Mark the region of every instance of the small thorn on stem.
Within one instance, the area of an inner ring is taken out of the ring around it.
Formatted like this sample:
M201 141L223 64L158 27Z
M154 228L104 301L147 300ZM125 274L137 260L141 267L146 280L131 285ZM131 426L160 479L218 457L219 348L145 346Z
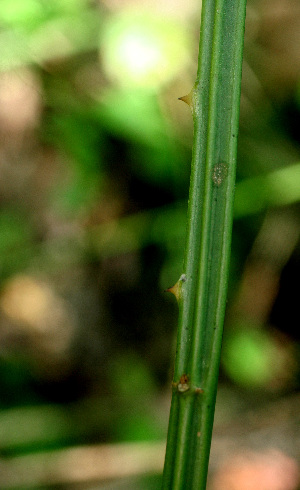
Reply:
M165 292L169 292L173 294L176 298L178 302L180 298L180 281L177 281L175 285L165 290Z
M186 275L184 274L182 274L179 279L174 286L171 287L166 289L165 292L169 292L173 294L176 298L178 302L179 301L181 297L181 287L183 282L186 282Z
M190 93L184 96L178 98L178 100L182 100L184 102L193 110L193 89Z

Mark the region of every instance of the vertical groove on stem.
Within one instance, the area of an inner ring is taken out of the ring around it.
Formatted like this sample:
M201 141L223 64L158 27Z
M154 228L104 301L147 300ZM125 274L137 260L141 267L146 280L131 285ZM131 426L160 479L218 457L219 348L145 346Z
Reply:
M221 347L227 288L233 209L241 75L246 0L203 0L197 79L193 91L194 137L188 217L188 232L184 265L185 280L181 282L181 293L179 303L179 325L167 446L163 482L163 489L182 490L188 488L194 490L205 490L211 440Z

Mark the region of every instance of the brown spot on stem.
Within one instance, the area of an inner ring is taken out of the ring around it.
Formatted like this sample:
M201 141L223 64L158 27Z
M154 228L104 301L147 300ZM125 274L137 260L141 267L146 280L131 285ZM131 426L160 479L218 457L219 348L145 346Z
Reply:
M189 379L188 375L184 374L180 377L180 382L181 384L188 383Z
M180 380L177 387L178 391L182 393L188 391L190 388L189 382L189 378L187 374L183 374L180 378Z
M213 167L212 176L213 183L219 188L227 176L228 172L228 166L226 163L222 163L222 162L217 164Z

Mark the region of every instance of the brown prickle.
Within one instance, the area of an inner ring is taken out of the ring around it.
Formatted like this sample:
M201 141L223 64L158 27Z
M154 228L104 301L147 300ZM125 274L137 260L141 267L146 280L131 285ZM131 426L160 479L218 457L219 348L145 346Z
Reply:
M175 285L171 287L166 289L165 292L169 292L173 294L176 298L178 302L180 298L180 292L181 286L180 281L181 280L177 281Z
M188 94L184 96L178 98L178 100L182 100L184 102L193 110L193 90L190 90L192 91Z
M164 291L166 292L170 292L176 297L177 301L179 301L181 297L181 287L183 282L186 282L187 279L185 274L182 274L179 279L174 286L169 288Z

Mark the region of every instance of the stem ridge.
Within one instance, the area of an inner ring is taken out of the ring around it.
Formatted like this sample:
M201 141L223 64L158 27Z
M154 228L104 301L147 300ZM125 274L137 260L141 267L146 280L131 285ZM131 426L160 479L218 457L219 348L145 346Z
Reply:
M189 100L193 103L194 135L188 215L188 231L183 271L185 279L180 285L179 310L179 324L167 446L163 480L163 490L182 490L188 488L192 490L205 490L209 458L214 413L227 290L233 211L240 92L246 0L203 0L197 78Z

